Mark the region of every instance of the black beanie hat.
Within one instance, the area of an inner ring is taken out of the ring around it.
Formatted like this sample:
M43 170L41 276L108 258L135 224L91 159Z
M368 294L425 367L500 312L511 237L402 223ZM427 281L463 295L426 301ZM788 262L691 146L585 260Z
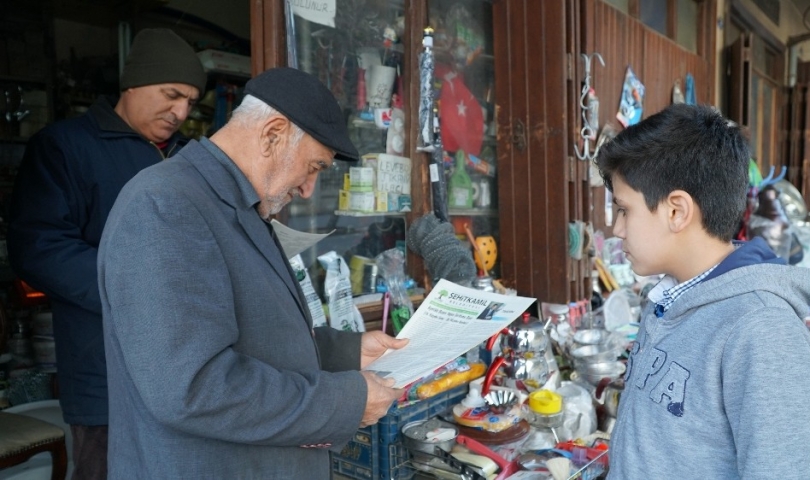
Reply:
M162 28L158 29L144 29L138 32L133 41L120 80L120 91L135 87L167 83L180 83L190 85L198 89L201 96L204 91L207 79L206 74L199 59L190 45L170 29Z
M336 151L336 159L352 162L359 160L359 154L349 137L346 121L341 108L331 91L315 76L293 68L280 67L267 70L247 82L243 91L257 98L283 114L296 125L324 145Z

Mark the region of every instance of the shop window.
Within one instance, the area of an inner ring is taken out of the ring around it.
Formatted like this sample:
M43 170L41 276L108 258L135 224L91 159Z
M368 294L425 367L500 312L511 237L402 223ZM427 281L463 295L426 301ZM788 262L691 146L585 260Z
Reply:
M701 15L705 9L705 4L699 0L601 0L621 12L634 18L653 30L671 39L686 50L700 55L699 46L699 25L701 25Z
M763 75L773 79L779 78L780 74L778 65L779 61L777 52L767 46L765 42L754 42L753 47L753 68L762 73Z
M699 9L696 0L677 0L677 26L676 24L677 35L676 40L679 45L692 52L697 52L697 42L698 34L697 30Z
M777 38L737 1L733 1L725 34L725 42L729 49L728 105L727 109L732 119L739 122L748 129L752 153L760 169L767 174L771 166L780 166L783 162L780 152L780 124L781 86L783 81L784 47Z
M668 9L669 0L646 0L640 2L639 8L640 14L640 20L646 25L664 35L668 35L667 29Z
M629 14L629 6L630 0L605 0L605 2L613 6L620 11L625 14Z
M405 251L405 215L411 208L410 176L411 160L405 157L402 115L402 85L404 9L402 0L370 0L365 2L339 2L335 12L320 12L302 7L293 8L289 20L291 27L288 32L289 65L317 76L334 94L344 113L351 140L363 158L362 162L352 163L336 160L333 167L320 173L312 199L293 199L284 215L285 224L297 230L318 233L333 233L302 254L304 265L309 269L317 289L322 285L318 256L334 250L349 264L353 277L363 278L352 285L354 294L375 292L371 273L364 268L381 252L395 248ZM377 164L389 166L385 177L376 169ZM391 188L381 188L382 181Z

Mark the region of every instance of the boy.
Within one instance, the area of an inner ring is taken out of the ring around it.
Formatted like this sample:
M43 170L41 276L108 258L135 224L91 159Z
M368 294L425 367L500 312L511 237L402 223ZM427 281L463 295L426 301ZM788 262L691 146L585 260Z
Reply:
M747 243L731 242L745 208L750 151L739 126L727 120L708 106L674 105L629 128L601 148L596 162L618 209L613 234L622 239L624 252L638 275L666 275L649 293L650 305L644 310L640 329L630 355L616 424L612 434L610 479L718 479L807 478L810 473L810 406L810 334L802 321L810 312L810 269L785 266L760 237Z

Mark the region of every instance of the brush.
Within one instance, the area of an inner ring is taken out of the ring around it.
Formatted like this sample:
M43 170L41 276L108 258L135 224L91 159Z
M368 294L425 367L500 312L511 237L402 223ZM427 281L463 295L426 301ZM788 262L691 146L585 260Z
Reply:
M570 477L571 463L569 459L562 457L557 457L546 460L546 466L555 480L566 480Z

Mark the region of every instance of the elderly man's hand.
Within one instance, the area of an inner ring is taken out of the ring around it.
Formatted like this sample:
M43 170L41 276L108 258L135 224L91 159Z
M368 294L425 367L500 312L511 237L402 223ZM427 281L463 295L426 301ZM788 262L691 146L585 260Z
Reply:
M367 399L366 406L360 426L365 427L377 423L379 419L387 413L392 403L403 394L403 390L391 388L394 384L394 379L384 379L373 373L369 372L360 372L365 378L367 385Z
M363 333L361 341L361 370L378 358L389 349L399 349L407 345L409 339L396 339L388 335L381 331L372 331Z

